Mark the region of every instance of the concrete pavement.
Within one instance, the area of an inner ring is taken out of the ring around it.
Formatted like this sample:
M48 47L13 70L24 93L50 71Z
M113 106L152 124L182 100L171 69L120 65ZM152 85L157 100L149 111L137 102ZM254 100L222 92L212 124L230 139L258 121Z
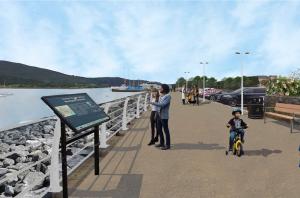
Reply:
M226 198L279 197L298 198L300 194L300 171L298 167L299 159L298 149L300 142L300 133L290 134L287 126L269 119L267 125L261 120L251 120L246 117L244 119L250 126L246 133L245 144L245 155L240 158L230 155L226 157L225 152L228 145L228 129L224 126L231 117L231 108L218 103L203 104L199 106L181 105L180 93L172 93L172 102L170 112L170 128L172 144L172 150L162 151L152 146L147 145L150 139L149 112L145 113L141 118L133 122L131 128L123 137L115 137L112 143L114 146L100 162L101 176L93 176L93 158L85 163L69 177L70 196L76 198L82 197L143 198L177 198L222 197Z

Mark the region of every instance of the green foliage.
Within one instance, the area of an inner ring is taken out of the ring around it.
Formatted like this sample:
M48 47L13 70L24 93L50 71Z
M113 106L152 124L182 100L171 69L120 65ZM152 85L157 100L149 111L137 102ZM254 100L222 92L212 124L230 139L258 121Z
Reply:
M234 90L240 88L241 84L241 77L236 77L234 78L230 77L221 79L223 80L218 81L213 77L205 77L205 79L206 87L222 89L230 90ZM251 77L246 77L245 75L244 80L244 86L247 87L255 87L259 85L258 77L255 76ZM189 80L188 85L188 87L197 86L201 88L202 86L203 88L203 77L197 76ZM179 84L183 86L185 85L185 79L181 77L177 80L176 85L178 86Z
M267 80L266 86L268 95L287 96L299 96L300 94L300 80L298 79L282 77L280 77L276 79L272 79L268 81Z
M176 82L176 87L181 87L185 86L186 82L186 80L182 77L180 77Z

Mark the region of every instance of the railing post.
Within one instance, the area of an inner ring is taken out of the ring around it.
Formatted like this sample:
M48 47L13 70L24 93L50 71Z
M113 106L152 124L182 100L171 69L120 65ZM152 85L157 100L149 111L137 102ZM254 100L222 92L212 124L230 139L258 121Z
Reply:
M107 128L106 123L102 123L104 124L101 124L100 131L100 146L98 147L102 148L106 148L110 145L107 144L107 139L106 132ZM104 112L107 114L111 105L111 103L106 103L104 107Z
M143 95L139 95L137 101L137 107L136 114L136 118L140 118L140 104L141 96Z
M148 104L147 106L148 97L148 93L146 93L145 96L144 107L144 111L147 111L147 108Z
M122 124L122 130L128 130L127 125L127 109L129 100L128 96L125 100L123 109Z
M61 133L61 123L59 118L57 118L57 121L55 125L54 134L52 145L51 157L50 176L50 187L49 191L55 193L61 192L62 191L62 187L60 185L60 176L59 174L60 170L59 159L59 148Z

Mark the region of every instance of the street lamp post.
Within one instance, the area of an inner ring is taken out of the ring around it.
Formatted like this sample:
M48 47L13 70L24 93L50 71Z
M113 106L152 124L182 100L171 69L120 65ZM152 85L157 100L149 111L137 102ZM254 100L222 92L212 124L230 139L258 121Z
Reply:
M188 74L191 72L184 72L186 75L186 90L187 92L188 84Z
M208 64L208 62L200 62L201 65L203 65L203 93L202 91L203 98L203 102L205 102L205 64Z
M244 112L244 91L243 93L244 87L244 76L243 78L244 74L243 63L241 60L241 111L243 116ZM237 52L234 54L241 55L249 55L250 53L251 52L247 52L241 53L242 52Z

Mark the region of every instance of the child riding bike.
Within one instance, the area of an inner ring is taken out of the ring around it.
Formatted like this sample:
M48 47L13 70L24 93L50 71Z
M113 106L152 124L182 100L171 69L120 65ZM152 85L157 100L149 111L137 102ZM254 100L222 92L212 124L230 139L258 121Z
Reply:
M248 125L240 118L241 114L241 110L239 109L234 109L232 112L233 118L229 120L229 121L227 124L228 129L230 127L229 147L229 151L232 151L233 143L234 145L234 140L237 135L240 135L242 143L244 143L244 129L248 128Z

